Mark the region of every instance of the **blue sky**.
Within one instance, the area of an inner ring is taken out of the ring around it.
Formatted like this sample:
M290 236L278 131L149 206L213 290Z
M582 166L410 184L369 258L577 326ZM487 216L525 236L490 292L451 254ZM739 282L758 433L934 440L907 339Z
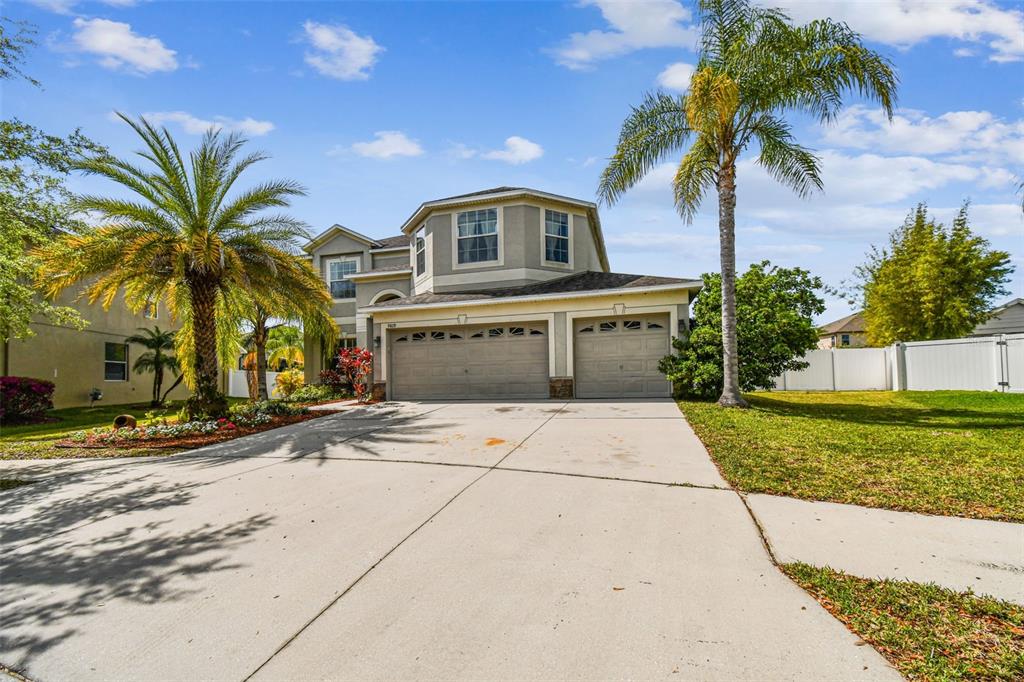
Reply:
M422 201L498 185L523 185L592 200L604 159L612 153L621 121L648 89L683 87L694 55L694 7L688 2L495 2L491 3L167 2L40 0L5 4L5 15L37 24L39 44L30 56L28 72L45 84L41 90L19 82L3 85L2 116L16 116L56 134L77 128L121 154L136 148L127 127L111 118L113 110L160 119L186 144L212 123L245 132L255 146L272 156L249 178L286 177L301 181L310 191L292 210L315 233L336 222L373 236L392 235ZM761 259L808 268L831 285L846 279L872 243L879 244L917 202L924 201L946 222L969 197L975 229L1014 258L1013 296L1024 296L1024 226L1015 179L1024 175L1024 14L1019 4L972 0L898 0L802 2L768 0L788 9L798 22L825 15L846 21L895 62L901 81L898 117L889 125L872 105L853 100L833 126L794 119L800 141L816 150L823 160L825 191L809 200L799 200L758 172L749 153L740 166L737 215L739 267ZM684 225L673 211L669 186L673 164L665 164L620 202L601 211L613 271L689 277L717 269L717 220L713 193L693 225ZM111 189L80 177L72 182L77 191ZM845 304L831 299L824 319L847 313Z

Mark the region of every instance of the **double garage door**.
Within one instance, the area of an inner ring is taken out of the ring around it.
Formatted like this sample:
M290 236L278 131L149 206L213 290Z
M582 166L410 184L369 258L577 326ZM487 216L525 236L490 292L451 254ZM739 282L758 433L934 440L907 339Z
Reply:
M549 394L549 329L546 322L534 322L452 327L440 327L391 331L389 341L391 352L389 378L393 398L397 400L499 398L546 398ZM609 317L574 320L572 337L576 398L622 398L668 397L672 387L658 369L658 362L670 352L669 317L663 314Z
M390 341L392 350L390 376L393 398L401 400L427 399L506 398L547 398L549 393L548 352L548 330L546 322L427 328L391 333Z

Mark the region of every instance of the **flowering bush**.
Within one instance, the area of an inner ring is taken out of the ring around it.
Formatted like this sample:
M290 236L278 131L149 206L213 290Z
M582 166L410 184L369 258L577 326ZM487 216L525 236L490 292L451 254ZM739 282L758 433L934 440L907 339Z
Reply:
M366 399L367 390L365 381L372 371L373 353L367 349L355 347L353 348L340 348L338 355L338 368L352 387L358 400L362 401Z
M53 408L52 397L55 387L53 382L26 377L4 376L0 378L0 420L13 421L36 418L41 416L48 410Z
M231 430L238 427L232 422L225 419L214 421L197 421L169 424L154 424L122 429L100 428L74 432L67 438L73 442L96 444L109 444L180 437L215 433L221 430Z
M271 401L249 402L236 405L231 408L231 415L235 420L252 418L257 415L263 415L269 418L275 416L292 416L304 414L309 410L303 407L276 400Z

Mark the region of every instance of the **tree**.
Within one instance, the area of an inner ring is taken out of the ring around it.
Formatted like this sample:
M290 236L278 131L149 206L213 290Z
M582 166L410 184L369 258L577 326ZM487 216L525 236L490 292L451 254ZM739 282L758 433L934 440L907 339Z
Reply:
M268 364L272 367L278 367L283 363L288 367L302 367L304 363L303 336L301 328L291 325L283 325L270 330L267 343L267 350L270 354L268 358Z
M50 241L58 231L70 229L77 225L63 181L70 169L71 160L83 152L99 148L77 131L66 137L49 135L34 127L16 119L0 121L0 339L6 352L8 340L29 338L34 334L29 324L35 316L41 316L56 324L81 328L86 325L74 309L64 306L56 306L42 299L31 286L39 264L30 251ZM23 78L35 86L39 83L20 71L25 50L34 44L33 31L27 24L0 19L0 80Z
M180 382L180 370L177 359L170 353L174 348L174 340L175 332L161 330L157 325L151 329L145 328L137 328L140 333L127 338L126 342L144 346L148 350L136 358L132 369L139 374L153 372L154 376L152 392L151 406L158 407L163 404L167 396ZM165 371L173 372L179 379L161 396L161 392Z
M701 34L699 59L687 93L676 97L660 92L648 94L623 123L615 153L601 176L598 194L603 202L612 204L653 168L678 150L686 149L673 181L676 208L687 223L691 222L708 189L715 188L718 193L724 381L719 403L724 406L746 406L740 394L735 289L735 238L736 170L738 158L754 143L760 150L755 161L777 180L803 197L822 187L817 157L808 149L798 144L783 116L790 112L809 115L824 123L833 120L842 107L844 95L851 92L878 101L891 119L897 82L891 62L864 47L860 36L842 23L819 19L802 26L793 26L784 13L752 5L749 0L700 0Z
M119 115L138 135L145 147L136 154L145 162L143 166L105 154L86 155L73 164L85 173L110 179L135 196L129 199L88 195L76 197L75 208L93 213L101 223L98 227L83 227L38 252L43 264L38 284L51 298L73 284L88 281L84 291L90 301L109 307L121 289L128 307L136 312L146 305L165 301L173 317L183 322L175 337L177 354L186 381L195 393L185 404L189 415L225 416L228 401L218 388L219 362L238 353L238 323L253 300L263 297L330 303L325 287L310 265L292 254L294 239L308 236L302 223L286 215L265 211L287 207L292 197L304 195L303 187L292 181L268 181L244 190L235 190L235 183L248 168L267 157L257 152L240 156L246 139L210 129L186 160L168 129Z
M787 370L800 370L808 365L799 358L817 346L818 336L811 318L824 312L824 301L815 293L823 288L822 281L801 268L779 268L764 261L750 266L748 271L739 277L736 284L736 306L739 358L738 376L740 389L746 391L773 388L775 378ZM676 353L662 360L661 369L683 394L711 399L720 394L724 380L722 342L720 274L704 274L705 287L698 295L693 307L695 325L688 337L674 341Z
M1009 293L1006 285L1013 270L1008 252L990 249L987 241L971 232L968 222L968 204L964 203L949 229L929 217L926 206L922 204L909 214L903 225L892 232L885 248L872 247L865 262L855 270L854 295L860 295L869 345L882 346L899 341L915 341L962 337L986 320L994 300Z

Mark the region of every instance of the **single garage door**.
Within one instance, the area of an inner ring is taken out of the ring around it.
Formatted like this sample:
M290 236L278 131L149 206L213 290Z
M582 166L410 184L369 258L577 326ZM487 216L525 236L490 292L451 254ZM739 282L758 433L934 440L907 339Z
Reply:
M390 331L391 359L389 377L393 399L547 398L549 393L548 356L548 330L546 322L443 327Z
M622 398L667 397L671 395L671 384L658 369L659 361L670 352L669 315L661 314L595 318L574 321L575 395L579 398Z

